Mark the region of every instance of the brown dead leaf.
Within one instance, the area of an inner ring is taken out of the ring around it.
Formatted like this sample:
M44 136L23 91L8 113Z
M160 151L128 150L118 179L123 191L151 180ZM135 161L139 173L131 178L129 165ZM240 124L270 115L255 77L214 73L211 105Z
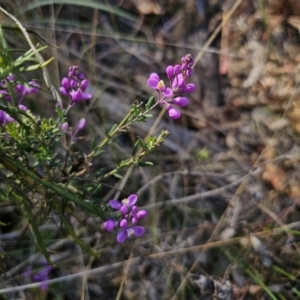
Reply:
M269 163L265 165L264 170L262 174L262 179L272 184L273 187L278 191L283 192L285 188L286 177L286 173L285 172L280 166L270 163Z

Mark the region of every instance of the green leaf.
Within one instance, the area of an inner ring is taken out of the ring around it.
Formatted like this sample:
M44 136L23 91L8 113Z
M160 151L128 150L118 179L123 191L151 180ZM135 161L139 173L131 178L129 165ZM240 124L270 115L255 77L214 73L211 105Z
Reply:
M105 150L99 148L95 150L94 157L98 156L105 152Z
M45 46L35 49L31 49L26 52L22 55L20 56L14 61L13 66L16 67L22 64L26 61L30 60L35 54L47 48L47 46Z
M151 162L137 162L137 164L140 168L141 167L153 166L153 163Z
M97 195L100 191L102 187L102 184L100 183L93 192L93 196Z
M5 38L3 32L1 24L0 26L0 38L2 51L5 50L3 51L8 52L8 46Z
M59 117L63 119L64 117L64 113L61 108L60 105L58 105L55 107L57 112L59 116Z
M48 60L42 63L37 64L29 66L25 67L27 66L21 66L17 68L14 68L14 71L16 71L20 73L22 72L26 72L38 69L38 68L42 68L49 64L50 62L54 60L54 57L53 57Z
M143 149L144 150L148 150L148 148L144 141L141 137L138 137L139 141L140 144Z
M119 179L122 179L123 177L123 176L117 173L113 174L113 176Z
M132 156L134 157L136 154L140 146L140 142L139 139L138 139L135 144L132 151Z
M95 137L92 142L92 149L95 150L96 150L96 147L98 143L97 142Z
M146 106L147 109L149 109L153 104L155 100L155 97L153 96L151 97L150 97L148 101L145 106Z
M114 124L110 129L108 133L109 136L114 132L118 125L119 124Z

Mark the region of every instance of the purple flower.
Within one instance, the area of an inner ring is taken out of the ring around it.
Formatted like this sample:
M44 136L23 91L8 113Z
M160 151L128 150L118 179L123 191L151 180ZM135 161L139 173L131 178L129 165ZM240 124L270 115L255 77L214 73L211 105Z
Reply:
M32 268L31 266L27 267L23 273L23 275L26 279L33 278L31 279L35 282L42 282L41 286L40 284L40 289L42 290L46 290L48 289L48 285L47 281L49 280L49 275L54 268L46 263L44 263L44 265L40 270L40 271L33 275L32 274Z
M0 125L4 127L7 123L14 121L15 120L11 117L4 111L0 110Z
M14 87L16 91L24 96L27 95L31 94L36 93L39 91L40 86L37 82L33 81L31 81L27 84L18 84Z
M14 86L14 90L16 91L16 95L18 99L19 105L19 109L23 110L27 110L27 107L21 104L23 100L23 98L27 95L35 93L39 91L40 86L37 82L33 81L31 81L27 84L26 82L25 84L19 83ZM14 84L16 80L16 75L12 74L6 77L6 79L1 80L0 83L0 87L4 89L0 89L0 97L10 102L12 101L12 98L8 90L8 82Z
M121 231L117 235L117 241L122 244L127 238L133 235L138 236L144 235L145 231L144 227L140 226L136 226L140 219L147 217L147 212L144 210L139 210L135 205L138 199L137 195L133 194L119 202L116 200L109 200L109 204L113 209L118 210L121 214L120 221L111 220L111 219L107 220L104 224L104 228L108 231L112 230L116 227L120 227Z
M188 102L188 99L178 95L184 93L189 93L194 92L196 88L195 84L191 83L187 83L187 79L191 76L193 72L192 67L194 63L193 57L189 54L181 59L182 64L180 65L178 64L174 66L171 65L167 66L166 71L167 76L170 82L170 87L166 87L164 83L160 78L158 74L154 73L150 74L150 75L147 81L148 86L158 91L159 96L158 103L167 105L168 114L171 119L176 119L180 118L180 111L176 109L173 105L178 105L176 106L182 107L186 106ZM171 98L174 96L178 96L173 99L168 100L166 99Z
M79 68L78 66L74 66L69 68L69 70L68 74L69 78L66 78L66 77L62 79L61 84L62 85L59 89L62 94L69 97L70 105L74 105L74 104L83 100L87 100L91 99L92 95L89 93L85 92L89 84L89 81L85 79L83 73L79 72Z
M169 87L167 88L164 83L162 79L161 81L160 78L157 73L153 73L151 74L150 74L149 78L147 81L148 87L149 85L152 89L156 89L159 93L161 91L166 98L172 97L173 94L171 89Z
M51 266L45 263L41 270L32 277L35 282L43 282L40 286L40 287L42 290L46 290L48 289L48 285L47 281L49 280L49 275L54 268Z
M142 236L145 232L145 231L144 227L140 226L134 226L126 228L125 228L119 232L117 236L117 240L119 243L123 243L127 238L133 236L133 235L138 236Z

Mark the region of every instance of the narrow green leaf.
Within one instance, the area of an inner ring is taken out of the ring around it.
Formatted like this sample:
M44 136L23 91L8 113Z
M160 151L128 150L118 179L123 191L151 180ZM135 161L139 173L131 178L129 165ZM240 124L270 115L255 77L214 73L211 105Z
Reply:
M134 157L135 156L137 152L140 147L140 143L139 139L138 139L135 144L132 151L132 156Z
M144 141L141 137L138 137L139 141L140 144L143 149L143 150L147 150L148 148Z
M137 164L140 168L141 167L153 166L153 163L151 162L137 162Z
M37 53L47 48L47 46L45 46L35 49L31 49L26 52L22 55L20 56L14 61L13 66L16 67L25 62L26 61L30 60L30 58L34 56Z
M53 57L48 60L42 63L29 66L20 66L19 68L15 68L13 69L20 73L22 72L26 72L38 69L38 68L42 68L49 64L50 62L54 60L54 57Z
M153 104L155 100L155 98L153 95L152 98L151 96L146 104L146 108L149 109Z
M122 179L123 177L123 176L117 173L113 174L113 176L119 179Z
M102 184L100 183L93 192L93 196L97 195L100 191L102 187Z
M98 156L105 152L105 150L97 148L99 149L95 150L95 152L94 157Z
M117 128L118 124L114 124L110 129L108 133L109 136L113 133L116 128Z
M1 24L0 25L0 37L2 50L3 50L7 52L8 50L8 46L5 38L4 35Z

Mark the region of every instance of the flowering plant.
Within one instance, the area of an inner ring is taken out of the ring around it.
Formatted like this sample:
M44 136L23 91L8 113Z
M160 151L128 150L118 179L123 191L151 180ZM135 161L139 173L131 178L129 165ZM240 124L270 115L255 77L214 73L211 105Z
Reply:
M79 152L76 147L89 121L86 117L79 118L74 130L70 124L70 113L82 102L89 101L94 96L89 90L90 83L78 66L71 66L66 77L62 78L59 92L48 82L43 83L34 79L24 80L28 72L46 67L52 59L45 62L36 54L45 48L33 48L15 60L11 56L0 26L0 35L2 43L2 49L0 69L0 150L1 180L0 191L2 196L24 207L36 241L48 264L53 265L40 230L37 217L42 209L43 214L54 212L67 232L81 248L92 255L98 255L97 250L93 249L83 241L73 228L70 221L71 216L84 223L88 215L95 219L89 226L95 230L101 230L101 226L107 231L117 230L116 240L120 243L133 236L139 237L145 234L145 228L141 222L147 215L146 211L135 206L139 196L132 194L120 202L116 199L105 201L101 197L101 189L103 181L112 176L119 177L123 169L132 166L145 167L153 164L145 160L145 156L162 144L169 134L165 129L159 135L145 138L137 137L133 148L131 157L121 161L115 166L106 171L96 173L92 179L87 172L93 164L97 164L97 160L117 137L119 133L126 131L136 122L143 122L151 116L150 112L160 104L166 105L170 118L177 119L181 116L177 107L185 107L189 100L183 95L195 91L195 85L187 82L192 73L193 59L191 55L183 57L180 65L168 66L166 71L170 86L165 85L157 73L152 73L147 81L148 86L157 91L158 98L151 97L147 103L134 103L127 115L117 124L104 130L104 137L99 144L94 139L89 153ZM31 97L43 91L51 91L53 99L53 117L38 116L27 107ZM51 270L49 266L44 273L34 275L34 281L43 281Z

